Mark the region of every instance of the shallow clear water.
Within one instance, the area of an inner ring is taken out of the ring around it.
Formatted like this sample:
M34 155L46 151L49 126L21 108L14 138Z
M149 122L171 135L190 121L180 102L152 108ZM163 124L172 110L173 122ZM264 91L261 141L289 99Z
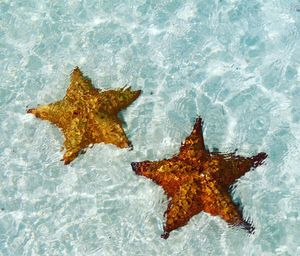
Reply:
M65 1L1 0L0 5L0 162L0 255L300 255L300 159L299 155L300 133L300 2L288 0L258 1L213 0L189 1L104 0L100 1ZM205 123L204 133L206 146L228 152L238 149L239 154L250 156L263 150L269 154L266 164L250 172L238 181L233 197L244 205L244 216L251 218L256 228L255 234L249 236L244 230L231 228L221 219L202 213L192 218L188 225L172 233L167 241L160 238L167 201L162 189L145 178L136 176L130 168L130 161L163 159L176 153L182 140L187 136L197 115L201 115ZM123 113L127 133L134 146L134 151L122 150L110 145L97 144L66 167L59 160L63 154L59 150L64 140L58 129L48 123L25 114L27 108L61 99L68 85L70 72L77 65L91 78L97 87L119 87L127 83L143 91L142 96Z

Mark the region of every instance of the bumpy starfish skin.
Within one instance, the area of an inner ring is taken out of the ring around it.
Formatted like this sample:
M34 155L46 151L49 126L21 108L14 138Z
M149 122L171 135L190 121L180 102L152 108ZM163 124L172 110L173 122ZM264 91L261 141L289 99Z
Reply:
M131 144L127 138L120 121L117 116L118 112L124 109L134 101L140 95L141 91L133 91L129 88L123 88L114 90L102 91L93 87L91 81L85 77L77 66L71 74L71 81L65 96L62 100L47 105L43 105L36 108L30 109L26 112L34 114L37 117L49 121L57 126L61 129L65 136L64 147L66 151L63 158L65 164L69 163L76 158L80 151L92 144L103 142L114 144L121 148L129 147Z
M136 174L144 176L151 179L157 184L162 186L169 199L168 207L165 213L166 217L166 222L164 226L164 231L163 238L168 238L170 232L182 226L186 225L191 217L203 211L215 216L220 216L231 225L241 225L250 231L254 228L243 219L240 209L233 202L230 195L229 188L234 182L252 168L261 165L267 156L264 152L252 157L244 157L233 154L210 153L205 148L202 130L202 123L201 118L197 118L192 134L187 137L180 149L180 153L172 158L167 160L155 161L133 162L131 165Z

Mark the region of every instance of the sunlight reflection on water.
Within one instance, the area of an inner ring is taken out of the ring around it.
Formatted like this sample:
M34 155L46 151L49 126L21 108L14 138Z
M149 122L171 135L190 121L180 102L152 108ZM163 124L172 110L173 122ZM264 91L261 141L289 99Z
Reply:
M300 55L299 32L300 13L294 1L211 1L207 0L182 2L178 1L52 1L48 3L33 1L4 1L0 2L0 67L1 80L0 89L0 126L1 130L0 151L1 170L0 175L0 251L2 255L216 255L299 255L300 194L299 157L300 127L299 59ZM228 152L238 149L238 154L251 155L264 150L269 156L265 165L244 176L236 185L234 199L242 202L245 216L252 219L257 232L249 237L243 230L229 228L220 218L203 213L196 216L184 227L172 233L168 240L161 239L163 216L167 203L162 189L149 180L135 176L130 167L130 161L162 159L177 153L180 143L189 133L196 115L203 116L205 141L208 148ZM92 79L96 87L117 87L127 84L144 91L142 96L123 113L127 133L134 146L134 151L121 150L111 145L96 145L68 167L59 162L63 137L56 127L25 114L26 107L54 101L63 96L68 85L69 73L77 65Z

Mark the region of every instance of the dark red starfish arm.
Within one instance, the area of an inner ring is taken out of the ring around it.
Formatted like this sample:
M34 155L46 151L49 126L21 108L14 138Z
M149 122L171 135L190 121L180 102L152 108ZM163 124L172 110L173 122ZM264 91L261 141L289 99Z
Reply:
M214 216L219 216L223 218L226 222L232 225L239 225L243 226L246 230L252 231L253 227L246 221L243 218L241 211L238 206L234 204L228 191L226 187L227 186L223 187L221 183L212 176L206 173L205 173L199 177L199 180L201 191L199 196L203 206L203 211L207 212Z
M163 187L164 190L168 197L172 197L179 189L181 184L190 178L187 174L181 172L181 175L178 175L178 172L180 172L180 167L173 163L166 160L162 160L160 161L156 161L132 162L131 165L134 172L138 175L144 176L150 179L159 185Z
M225 154L215 153L211 155L211 160L207 163L205 167L206 171L212 174L214 178L219 180L223 184L228 186L232 185L235 181L253 168L255 168L263 163L267 156L267 153L262 152L252 157L245 157L233 154Z
M184 161L193 162L201 160L204 160L207 155L208 152L206 152L205 147L202 128L202 123L203 125L202 119L198 116L194 125L193 129L191 133L185 140L182 144L180 148L180 152L178 156L179 159Z
M183 226L187 224L191 217L199 213L203 210L203 207L201 199L199 196L201 190L200 185L196 183L194 177L197 175L192 175L186 182L182 183L180 187L177 189L169 203L166 212L165 211L166 221L164 227L164 234L161 236L166 239L171 231Z

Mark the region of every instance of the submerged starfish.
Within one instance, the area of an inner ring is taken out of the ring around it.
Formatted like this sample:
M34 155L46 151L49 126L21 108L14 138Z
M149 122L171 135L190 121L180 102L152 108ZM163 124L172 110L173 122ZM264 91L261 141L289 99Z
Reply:
M201 118L198 118L191 133L182 144L180 149L180 153L172 158L159 161L153 161L135 162L131 163L132 167L136 174L144 176L151 179L157 184L162 186L167 196L170 200L166 212L166 222L164 226L164 234L161 236L166 239L171 231L187 224L191 217L203 211L211 214L220 216L231 225L242 225L252 233L253 227L243 219L242 214L238 206L232 201L229 190L231 185L253 167L256 167L262 164L267 155L266 153L260 153L252 157L245 157L232 154L211 153L205 149L204 141L202 131L202 123Z
M32 113L37 117L49 121L57 126L61 129L65 136L64 147L66 151L63 157L64 163L67 164L76 158L80 151L92 144L103 142L114 144L119 147L123 148L131 146L130 142L127 138L125 133L118 118L118 112L124 109L134 101L140 95L141 91L133 91L129 88L124 88L113 90L102 91L93 87L91 80L84 76L77 66L71 74L71 81L64 98L54 103L48 105L44 105L28 110L27 113Z

